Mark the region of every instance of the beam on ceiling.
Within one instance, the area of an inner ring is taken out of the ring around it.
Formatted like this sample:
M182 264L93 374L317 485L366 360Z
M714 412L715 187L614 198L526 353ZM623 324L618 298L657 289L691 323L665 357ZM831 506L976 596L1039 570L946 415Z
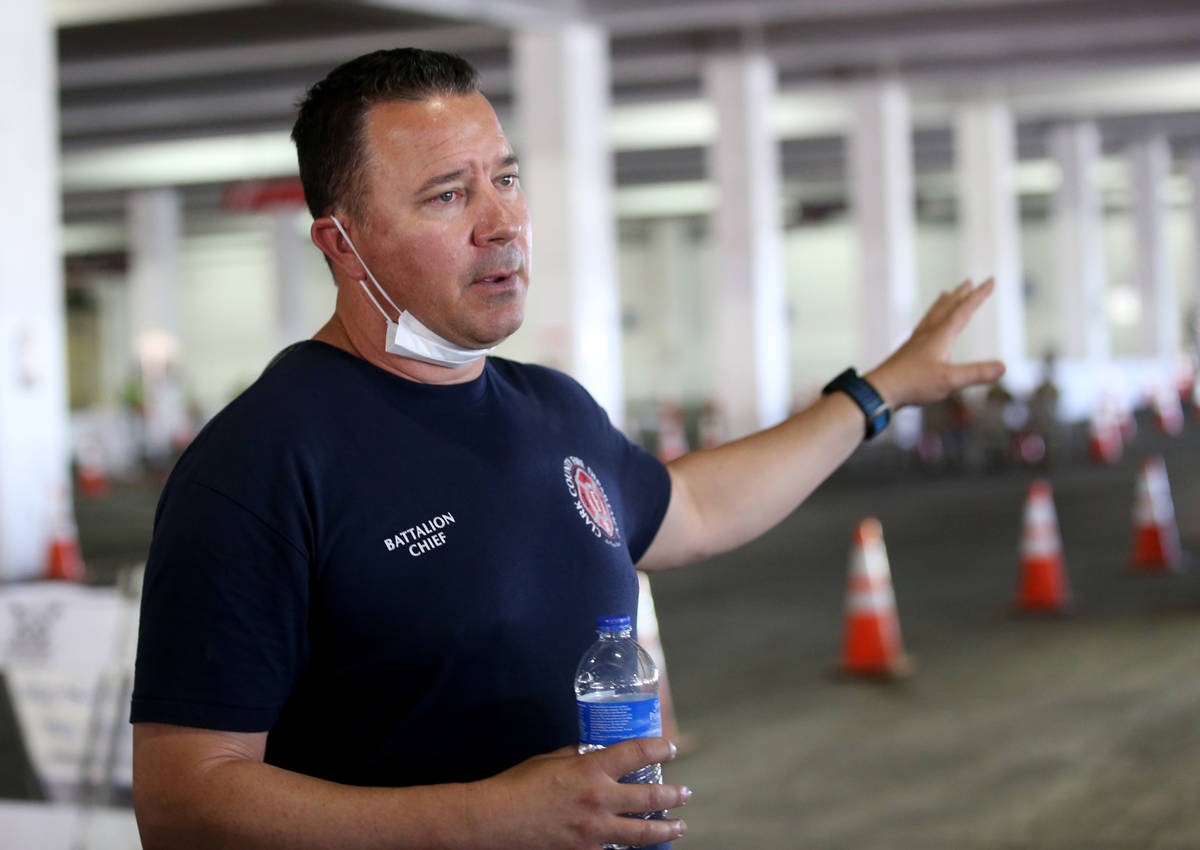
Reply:
M440 16L515 28L534 26L544 26L549 23L579 19L583 7L578 0L357 0L360 4L378 7Z
M783 71L811 70L816 71L850 67L901 67L907 63L930 63L956 60L966 65L977 60L1009 57L1016 68L1029 56L1094 56L1099 52L1111 49L1143 48L1151 51L1183 41L1193 44L1200 43L1200 7L1170 15L1122 19L1117 27L1111 19L1065 20L1051 24L1043 21L1027 22L1015 18L1009 26L988 28L975 27L950 20L942 27L904 32L864 29L825 41L816 32L809 38L771 43L771 51Z
M685 27L691 29L737 29L791 22L821 22L860 19L867 24L871 18L936 13L951 16L970 13L974 10L995 10L998 0L737 0L668 0L656 2L641 0L585 0L586 11L590 18L607 27L614 36L677 31ZM1015 15L1034 7L1059 7L1071 10L1077 19L1099 5L1107 5L1104 0L1004 0L1002 5L1012 7Z
M1105 53L1118 54L1123 62L1155 62L1166 56L1200 55L1200 5L1142 18L1129 15L1053 20L1026 20L1013 15L1000 25L980 26L949 16L939 26L875 26L869 25L825 33L819 28L780 27L767 33L766 42L783 78L842 76L849 70L859 69L940 67L948 75L954 66L971 75L973 68L987 65L989 75L1010 72L1020 76L1030 64L1046 67L1104 63ZM705 40L664 35L660 38L614 38L613 77L616 86L627 87L696 78Z
M105 86L188 79L206 76L225 76L335 63L372 50L400 45L417 44L428 49L464 51L507 47L507 35L492 26L464 26L395 30L353 35L315 37L260 44L237 45L144 53L134 53L86 59L68 59L59 63L59 82L64 91Z
M235 123L239 120L260 120L266 117L291 115L294 105L304 94L303 86L264 87L260 86L234 91L155 97L142 97L116 104L107 102L82 104L64 107L60 114L60 130L67 137L90 133L98 134L184 126L196 128L212 125Z
M57 27L87 26L129 19L165 16L225 9L268 5L274 0L102 0L51 0L51 15Z

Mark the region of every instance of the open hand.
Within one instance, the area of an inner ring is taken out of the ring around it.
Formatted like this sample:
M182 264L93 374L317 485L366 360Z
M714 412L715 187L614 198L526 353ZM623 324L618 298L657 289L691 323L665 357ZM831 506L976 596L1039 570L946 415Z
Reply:
M952 291L941 294L914 329L908 340L878 367L865 377L874 386L893 409L909 404L923 404L940 400L953 391L975 384L994 382L1004 374L1005 365L998 361L981 361L963 364L950 363L950 353L956 340L975 311L994 289L994 279L990 279L975 287L969 279Z

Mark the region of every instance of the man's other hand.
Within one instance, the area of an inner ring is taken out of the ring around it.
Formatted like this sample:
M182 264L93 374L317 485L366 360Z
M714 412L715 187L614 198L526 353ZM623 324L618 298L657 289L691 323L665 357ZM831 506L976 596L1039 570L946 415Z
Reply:
M539 847L548 850L594 850L604 844L643 846L671 841L684 835L687 827L681 819L649 820L621 817L625 813L662 811L685 804L692 794L685 786L658 784L620 784L618 778L648 765L672 760L676 747L664 738L646 738L627 741L580 756L572 746L531 758L494 777L466 786L465 816L474 821L472 832L483 830L502 840L495 843L516 847Z

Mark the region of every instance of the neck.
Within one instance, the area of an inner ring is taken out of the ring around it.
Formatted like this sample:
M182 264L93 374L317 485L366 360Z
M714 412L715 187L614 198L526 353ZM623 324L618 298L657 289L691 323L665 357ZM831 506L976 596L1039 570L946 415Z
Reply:
M428 384L456 384L472 381L481 375L486 361L483 357L469 364L454 368L440 366L386 352L382 344L386 333L386 325L381 317L375 317L376 321L367 323L367 327L360 333L352 333L348 324L343 320L339 309L334 314L326 324L314 335L313 339L335 346L388 372L411 381Z

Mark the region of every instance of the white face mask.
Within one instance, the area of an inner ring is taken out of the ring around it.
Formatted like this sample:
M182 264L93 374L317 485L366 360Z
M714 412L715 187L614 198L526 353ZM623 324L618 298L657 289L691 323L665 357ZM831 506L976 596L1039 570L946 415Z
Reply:
M455 368L467 365L492 352L494 347L482 349L470 349L459 346L443 338L425 326L409 312L400 310L379 284L336 217L330 216L333 222L360 262L376 289L398 313L398 320L392 321L361 278L357 281L388 324L385 340L385 352L449 368Z

